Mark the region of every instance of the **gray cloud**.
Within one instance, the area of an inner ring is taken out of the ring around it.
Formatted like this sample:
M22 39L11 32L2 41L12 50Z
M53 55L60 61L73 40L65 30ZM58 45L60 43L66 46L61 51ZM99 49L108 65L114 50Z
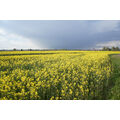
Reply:
M0 48L7 46L7 48L22 47L22 43L25 49L24 42L24 40L26 44L26 48L44 48L63 49L86 49L98 47L97 45L100 43L112 41L120 39L120 21L94 21L83 21L79 20L75 21L68 20L64 21L55 20L51 21L47 20L43 21L39 20L35 21L24 21L26 20L20 21L11 21L7 20L9 21L0 21L0 27L1 31L0 38L1 45L0 43ZM15 45L13 44L12 37L10 37L10 34L14 34L14 37ZM4 35L4 39L1 37L2 32L7 33ZM7 42L8 41L9 41L8 44L10 45L5 44L4 41L5 38ZM30 45L29 43L30 40Z

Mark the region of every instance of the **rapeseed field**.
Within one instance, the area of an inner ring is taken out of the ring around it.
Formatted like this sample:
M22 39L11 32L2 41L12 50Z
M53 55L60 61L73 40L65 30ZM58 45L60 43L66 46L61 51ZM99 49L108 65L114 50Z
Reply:
M105 99L107 88L108 85L112 74L114 69L112 65L111 60L109 56L111 54L119 54L119 52L92 51L2 51L4 52L0 52L0 99L3 100L82 100L101 99Z

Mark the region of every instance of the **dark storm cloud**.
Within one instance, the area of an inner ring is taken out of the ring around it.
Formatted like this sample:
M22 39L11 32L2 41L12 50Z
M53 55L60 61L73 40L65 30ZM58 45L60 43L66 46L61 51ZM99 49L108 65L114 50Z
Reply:
M96 47L97 44L116 40L120 40L120 22L118 21L69 21L58 21L52 20L54 21L43 21L39 20L41 21L0 21L0 28L5 30L7 33L16 35L21 36L26 39L26 38L31 40L31 42L35 44L38 48L44 48L63 49L87 49ZM19 39L15 42L17 43L18 40L20 43L20 39ZM7 40L10 40L8 36ZM24 42L21 40L22 41L21 44L23 43L24 45Z

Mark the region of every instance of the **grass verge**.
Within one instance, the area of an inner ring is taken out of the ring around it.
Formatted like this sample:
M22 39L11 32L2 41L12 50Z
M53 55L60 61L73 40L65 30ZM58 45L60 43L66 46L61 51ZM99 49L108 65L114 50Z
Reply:
M109 90L106 98L108 99L115 100L120 100L120 55L110 55L112 64L113 66L113 74L109 83Z

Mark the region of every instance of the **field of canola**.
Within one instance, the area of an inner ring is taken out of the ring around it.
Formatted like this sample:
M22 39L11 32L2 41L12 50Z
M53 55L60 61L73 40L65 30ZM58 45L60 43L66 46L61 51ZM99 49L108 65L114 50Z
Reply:
M88 99L86 100L93 99L105 99L105 90L108 84L113 70L109 54L117 54L118 52L93 51L12 51L7 52L3 51L5 52L0 52L0 99L3 100L81 100Z

